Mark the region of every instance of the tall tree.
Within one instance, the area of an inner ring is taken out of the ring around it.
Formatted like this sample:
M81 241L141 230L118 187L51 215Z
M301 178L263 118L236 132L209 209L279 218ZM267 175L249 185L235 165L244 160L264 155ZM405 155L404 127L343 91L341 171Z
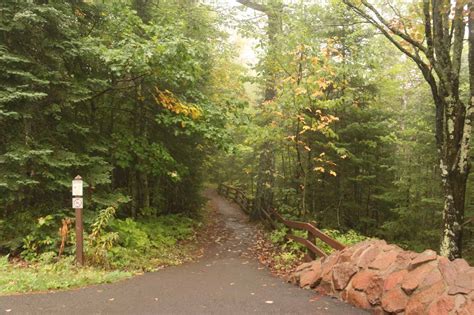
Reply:
M464 215L466 184L470 167L469 157L470 151L470 140L474 107L473 81L472 70L474 66L472 56L472 43L473 39L472 26L472 1L458 0L453 2L448 0L424 0L422 6L422 33L418 32L416 17L408 18L402 15L402 11L389 4L385 10L379 9L365 0L358 1L342 0L354 11L365 20L374 26L392 43L402 52L416 63L430 87L436 110L436 124L435 133L444 193L443 227L440 254L452 259L462 256L462 227ZM460 87L460 81L466 24L468 19L471 26L470 37L470 51L469 66L471 70L470 81L471 89L469 98L463 97ZM389 12L393 15L387 18L382 12ZM467 15L467 5L471 9L471 14Z
M281 1L274 1L273 3L265 5L253 1L245 0L236 0L240 3L250 8L265 14L267 18L267 24L266 35L268 40L266 49L267 53L264 62L264 78L265 82L264 99L263 104L272 101L276 95L275 68L273 65L273 58L278 44L277 39L281 26L281 13L282 5ZM257 176L257 181L253 216L259 216L258 209L272 207L273 203L274 167L275 162L274 149L271 141L266 141L260 146L259 164Z

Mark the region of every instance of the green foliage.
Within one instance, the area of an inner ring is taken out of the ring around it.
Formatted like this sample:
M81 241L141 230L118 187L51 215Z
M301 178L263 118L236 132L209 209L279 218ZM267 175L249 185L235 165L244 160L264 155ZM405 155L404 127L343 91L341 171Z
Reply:
M105 267L109 267L108 254L119 238L118 232L107 232L106 229L109 224L111 219L114 217L116 211L114 208L110 207L100 211L97 217L91 226L91 232L88 237L89 246L87 248L87 259L89 264L96 265L100 265Z
M288 232L288 228L284 227L281 227L283 228L272 230L268 238L275 244L280 244L284 243L286 239L285 237Z
M142 251L146 250L152 246L151 242L146 232L141 229L140 223L137 222L128 218L124 220L115 220L112 227L118 234L120 242L120 246L127 248L131 248L135 250Z
M104 283L108 283L127 278L133 275L129 272L119 271L106 271L90 267L84 267L82 268L76 267L72 257L66 257L54 263L50 263L51 253L46 253L41 256L40 262L28 266L28 267L12 264L8 262L8 256L0 256L0 295L25 292L40 291L45 291L55 289L63 289L83 286L89 284Z
M368 237L362 235L353 230L350 230L346 232L342 232L338 230L329 230L325 229L321 231L326 234L332 238L347 246L350 246L368 239ZM329 254L333 252L334 249L319 239L316 239L316 245L320 248L325 252Z
M275 263L275 264L274 268L284 270L298 262L301 261L301 255L298 255L292 252L289 252L285 251L280 254L279 254L274 257Z
M186 259L186 251L187 247L186 243L180 243L180 241L193 240L196 223L192 219L179 215L168 215L153 219L149 219L141 221L134 221L128 218L124 220L116 219L112 221L110 229L118 235L117 244L110 249L110 266L116 268L134 270L138 269L143 270L153 270L163 265L175 265Z
M307 239L308 235L308 232L299 230L292 230L284 226L272 231L269 235L270 242L280 246L284 254L288 254L287 258L288 262L292 260L290 257L296 258L301 256L306 251L306 247L292 240L285 239L286 234L290 234ZM350 246L368 239L367 237L360 234L353 230L350 230L346 232L330 229L324 229L321 231L334 239L347 246ZM332 253L335 250L317 237L314 244L328 254ZM285 260L282 256L281 259Z
M21 257L29 261L34 261L40 258L41 254L50 252L54 252L58 250L60 241L58 230L60 226L61 219L66 217L66 213L56 213L37 218L35 222L30 224L29 233L22 239L21 246ZM29 223L25 222L22 224L26 225Z

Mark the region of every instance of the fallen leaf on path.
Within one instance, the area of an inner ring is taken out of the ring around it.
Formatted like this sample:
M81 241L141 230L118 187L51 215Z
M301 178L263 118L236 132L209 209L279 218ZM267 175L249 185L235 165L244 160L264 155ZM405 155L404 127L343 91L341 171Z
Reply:
M321 297L320 296L316 296L312 298L308 301L310 302L314 302L320 300Z

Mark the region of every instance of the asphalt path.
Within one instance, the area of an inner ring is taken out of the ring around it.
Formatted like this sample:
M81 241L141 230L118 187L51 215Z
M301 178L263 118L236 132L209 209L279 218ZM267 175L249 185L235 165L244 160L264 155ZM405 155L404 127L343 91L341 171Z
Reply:
M212 191L207 191L206 195L214 207L218 209L218 214L225 224L225 236L215 238L213 245L208 248L202 258L197 261L138 276L131 279L111 284L91 286L85 288L66 291L7 296L0 297L0 313L15 314L330 314L353 315L366 313L340 301L327 297L316 295L313 291L300 289L274 276L254 258L247 251L253 240L254 227L236 205L229 202Z

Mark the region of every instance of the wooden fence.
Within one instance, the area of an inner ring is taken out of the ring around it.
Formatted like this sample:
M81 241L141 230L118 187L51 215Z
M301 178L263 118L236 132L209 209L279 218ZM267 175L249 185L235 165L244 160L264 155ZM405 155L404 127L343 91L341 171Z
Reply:
M253 200L249 198L247 198L245 194L240 190L236 188L222 184L220 184L218 188L218 193L223 196L234 201L236 203L237 203L246 214L250 215L251 212L253 208Z
M336 240L330 237L318 229L312 224L304 222L294 221L288 220L284 218L275 210L259 209L259 211L268 224L275 228L278 226L278 222L291 229L303 230L308 232L308 237L307 239L290 234L286 234L286 238L297 242L303 245L307 248L310 257L313 259L317 256L321 257L325 257L328 255L314 243L318 239L325 243L335 250L341 250L345 248L345 246ZM253 209L254 203L252 199L247 197L241 190L221 183L218 188L218 193L223 196L236 202L246 214L250 214Z

